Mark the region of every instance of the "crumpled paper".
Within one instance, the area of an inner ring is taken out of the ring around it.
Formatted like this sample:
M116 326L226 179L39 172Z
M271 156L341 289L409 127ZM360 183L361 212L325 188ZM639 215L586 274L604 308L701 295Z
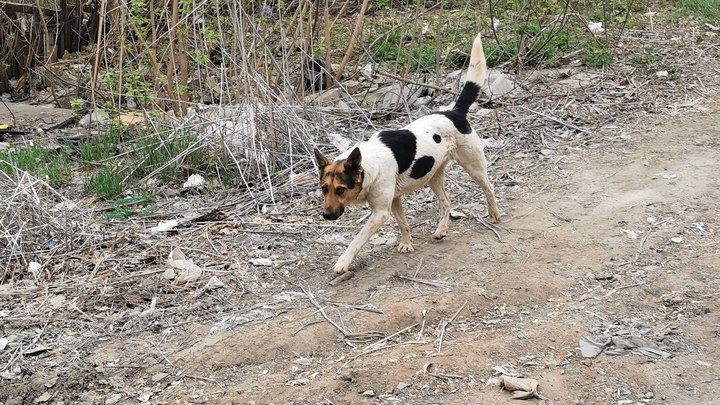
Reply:
M538 393L538 386L539 384L537 380L529 378L513 377L505 375L499 375L501 376L491 378L491 383L498 384L505 390L512 392L511 399L519 399L523 400L536 398L544 400L548 399Z
M180 271L174 283L176 285L186 284L197 280L203 275L203 270L190 259L187 258L180 248L174 248L171 252L168 258L168 265Z

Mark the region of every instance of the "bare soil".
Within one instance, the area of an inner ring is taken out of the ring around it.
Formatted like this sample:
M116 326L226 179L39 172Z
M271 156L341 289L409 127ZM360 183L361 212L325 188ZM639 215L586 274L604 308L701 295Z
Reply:
M450 171L450 196L463 218L455 219L445 240L432 241L437 209L428 190L407 197L416 250L405 255L395 252L396 225L389 222L355 263L355 277L335 287L329 286L332 266L365 211L353 212L336 228L319 221L306 225L316 228L317 241L292 240L292 235L259 235L280 264L284 254L295 253L287 263L233 275L240 282L200 295L185 294L182 302L162 298L173 294L158 288L157 272L139 284L161 299L149 313L149 296L106 298L94 308L78 307L75 316L95 319L98 327L80 331L56 325L40 341L50 348L14 361L15 378L1 380L0 403L253 403L257 404L352 403L460 403L511 404L511 394L488 382L496 366L539 381L539 393L556 404L629 404L634 403L707 404L719 402L720 322L719 168L720 110L715 104L692 116L647 116L617 136L582 147L500 159L490 169L504 217L496 234L477 219L485 210L479 190L458 167ZM594 358L583 358L578 348L580 338L593 334L641 336L672 357L665 358L635 353L611 355L609 350ZM112 296L113 282L98 291L77 287L78 294ZM123 302L133 316L113 318L113 308ZM319 215L311 204L301 216ZM239 236L216 237L220 245ZM49 323L38 319L40 334ZM226 261L236 260L238 253L229 252ZM154 247L161 255L167 246Z

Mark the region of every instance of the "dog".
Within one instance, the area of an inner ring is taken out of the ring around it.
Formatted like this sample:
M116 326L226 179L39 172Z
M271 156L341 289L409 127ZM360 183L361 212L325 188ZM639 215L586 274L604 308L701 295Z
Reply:
M452 110L431 113L418 119L401 129L382 130L373 134L370 138L338 156L334 161L329 159L314 147L315 158L319 168L324 210L322 214L325 219L335 220L341 216L348 204L368 204L371 209L371 214L367 222L339 258L334 267L335 273L342 274L348 270L353 260L364 245L392 215L399 226L401 235L398 252L413 252L411 230L400 197L427 185L438 198L440 206L440 221L433 235L433 239L441 239L447 235L450 209L450 202L445 187L445 171L451 160L458 162L483 191L486 197L489 219L493 222L499 222L500 216L493 188L487 173L487 162L484 152L485 143L471 127L467 117L468 110L476 100L486 79L487 67L481 37L478 33L473 43L466 81Z

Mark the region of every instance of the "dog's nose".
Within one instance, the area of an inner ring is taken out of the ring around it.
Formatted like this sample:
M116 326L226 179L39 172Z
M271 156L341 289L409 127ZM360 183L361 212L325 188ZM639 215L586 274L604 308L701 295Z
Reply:
M336 212L324 211L323 213L323 217L328 220L335 220L338 218L339 218L342 213L343 212L338 213Z

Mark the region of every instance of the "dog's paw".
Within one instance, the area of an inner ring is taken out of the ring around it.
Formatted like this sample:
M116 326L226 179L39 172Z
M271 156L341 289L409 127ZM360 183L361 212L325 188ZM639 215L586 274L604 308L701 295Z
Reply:
M491 223L500 223L500 216L499 212L490 212L488 216L489 219Z
M440 240L444 238L447 234L447 230L438 230L433 233L432 238L436 240Z
M414 248L411 243L405 242L401 242L398 246L398 252L405 253L414 251Z
M349 267L349 265L343 264L339 262L335 265L334 270L334 272L339 275L344 273L348 271Z

